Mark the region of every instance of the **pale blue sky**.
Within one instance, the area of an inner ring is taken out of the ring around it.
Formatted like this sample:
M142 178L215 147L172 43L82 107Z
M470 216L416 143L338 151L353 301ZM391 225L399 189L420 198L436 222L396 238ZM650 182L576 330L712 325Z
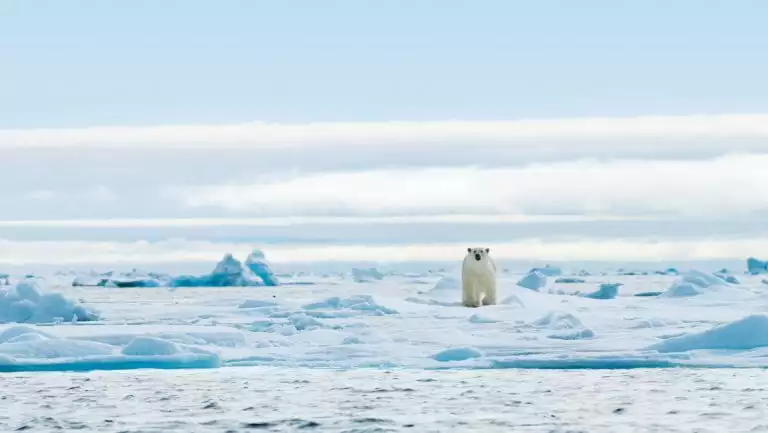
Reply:
M406 0L396 1L212 1L127 1L1 0L0 5L0 128L83 126L111 124L228 123L257 120L288 122L343 120L505 119L509 118L763 112L768 108L768 25L768 3L756 1L616 1Z
M756 1L420 0L276 1L130 1L0 0L0 264L103 261L104 255L147 260L216 260L223 252L262 247L282 261L338 257L406 259L402 244L423 244L407 251L420 258L461 256L466 244L491 243L498 257L529 259L651 260L740 258L763 250L768 154L768 3ZM348 250L316 249L317 245L345 244Z

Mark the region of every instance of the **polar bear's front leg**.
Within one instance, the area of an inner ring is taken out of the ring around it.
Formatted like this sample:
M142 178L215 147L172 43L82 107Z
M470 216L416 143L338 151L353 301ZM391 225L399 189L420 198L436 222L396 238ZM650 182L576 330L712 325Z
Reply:
M484 305L495 305L497 301L497 296L496 283L495 279L489 280L489 282L485 291L484 296L482 303Z
M470 279L463 277L462 281L463 301L463 305L467 307L479 307L479 301L475 282Z
M496 300L496 295L495 291L490 291L485 293L485 297L483 299L482 304L487 306L488 305L495 305L497 301Z

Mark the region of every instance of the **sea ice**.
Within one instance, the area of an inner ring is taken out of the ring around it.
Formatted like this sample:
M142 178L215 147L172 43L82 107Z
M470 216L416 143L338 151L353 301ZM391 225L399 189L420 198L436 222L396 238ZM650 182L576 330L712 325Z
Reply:
M392 267L385 279L371 278L360 284L348 277L349 272L322 270L304 276L312 286L296 286L282 280L280 290L252 290L239 286L222 286L212 290L167 290L161 287L127 287L117 290L94 286L62 287L64 299L83 299L99 313L96 323L59 315L39 326L0 325L0 371L43 371L136 368L207 368L255 365L321 368L622 368L692 366L768 366L768 332L765 290L760 277L740 276L741 284L729 283L724 272L696 271L675 274L619 275L590 270L581 279L599 289L587 295L562 294L528 289L516 284L529 273L506 272L498 275L498 299L503 301L474 310L461 306L460 269L416 272ZM212 274L222 275L222 282L239 283L241 275L250 273L258 286L265 282L249 268L228 255ZM45 293L16 285L8 287L17 301L28 298L36 306ZM96 273L99 278L126 276L112 271L109 276ZM632 296L663 291L665 296ZM299 274L279 274L288 281ZM135 272L134 277L160 275Z
M593 299L611 299L615 298L618 294L618 288L624 284L621 283L604 283L600 285L597 291L582 295L585 297Z
M85 307L78 302L67 298L56 292L44 293L35 280L23 280L8 288L0 289L0 322L29 323L49 323L57 321L70 320L74 317L78 321L93 321L99 318L98 313L91 309Z
M727 281L715 275L710 275L699 271L693 270L684 274L676 281L667 290L660 294L661 297L686 297L695 296L730 285Z
M249 266L245 266L231 254L227 253L216 265L214 269L210 274L199 276L192 276L186 275L177 277L171 280L169 284L172 287L222 287L273 286L279 284L275 276L262 256L257 253L252 253L248 258ZM253 272L251 266L259 272L259 275Z
M353 268L351 272L353 278L357 283L369 282L377 280L382 280L385 276L375 268Z
M254 250L246 259L244 264L253 274L259 277L266 286L279 286L279 281L270 267L264 252L261 250Z
M543 267L532 268L529 272L530 273L536 272L542 275L549 277L553 277L560 276L562 272L561 268L547 264Z
M762 261L753 257L749 257L746 262L747 266L747 272L754 275L759 274L768 273L768 261Z
M577 284L584 283L587 281L581 278L571 277L562 277L557 279L556 278L555 283L568 284Z
M214 353L190 347L186 349L175 343L156 338L144 337L137 337L121 350L116 346L96 341L58 338L31 327L16 326L0 333L0 372L43 371L75 371L108 370L143 368L215 368L220 366L220 358Z
M659 352L679 352L704 349L745 350L768 346L768 315L762 314L756 314L747 316L738 320L697 333L693 333L667 339L649 347L650 350L655 350Z
M477 358L482 356L482 353L478 350L474 348L470 347L458 347L444 350L434 355L433 358L437 361L441 362L462 361L473 358Z
M531 290L538 291L542 288L546 286L547 282L547 277L535 270L530 272L525 276L517 282L517 285Z

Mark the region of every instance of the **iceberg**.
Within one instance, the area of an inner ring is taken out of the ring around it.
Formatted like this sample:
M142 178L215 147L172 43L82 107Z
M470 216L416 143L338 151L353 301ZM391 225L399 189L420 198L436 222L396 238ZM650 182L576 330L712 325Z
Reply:
M604 283L600 285L597 291L583 295L584 297L594 299L614 299L618 294L618 288L624 284L621 283Z
M721 270L723 271L716 272L714 275L730 284L740 284L740 281L734 276L729 274L726 270Z
M234 258L232 254L228 253L216 264L214 269L209 276L210 286L249 286L252 281L250 271L245 268L241 262Z
M759 274L768 273L768 262L759 260L753 257L749 257L747 260L747 272L750 274L755 275Z
M648 350L655 350L662 353L709 349L714 350L749 350L768 346L768 315L762 314L754 314L742 318L733 322L715 327L702 332L688 334L668 339L650 346Z
M77 302L64 297L60 292L44 293L36 281L24 280L8 289L0 290L0 322L9 323L51 323L64 320L81 321L94 321L99 319L99 314L81 305Z
M730 285L727 281L715 275L709 275L700 271L692 270L683 275L680 279L674 282L672 286L659 295L663 297L683 297L696 296L706 292L710 289Z
M474 358L482 357L482 353L478 349L471 347L456 347L447 349L433 355L432 358L438 362L442 362L463 361Z
M366 282L370 282L376 280L382 280L385 276L375 268L369 268L365 269L359 268L353 268L351 272L353 277L354 281L359 283Z
M538 291L547 284L547 280L546 276L542 274L537 271L531 271L525 276L520 280L517 283L518 286L529 289L534 291Z
M248 267L228 253L220 260L210 274L199 276L184 275L171 279L167 285L174 287L215 287L238 286L244 287L257 286L274 286L280 284L264 259L264 254L259 251L250 255L246 261ZM257 273L251 269L256 269Z
M274 273L270 268L263 251L256 249L246 258L245 265L250 271L261 279L266 286L276 286L280 285L278 280Z
M557 279L556 278L555 283L568 284L577 284L584 283L587 281L581 278L571 277L562 277Z
M562 274L562 270L558 267L552 266L548 264L543 267L539 267L531 269L529 273L537 272L538 273L545 276L552 277L560 276Z
M75 276L71 284L73 286L112 287L122 288L143 287L161 287L166 285L169 279L167 275L152 273L145 273L134 268L132 271L125 273L117 273L113 271L97 274L93 271L89 274Z

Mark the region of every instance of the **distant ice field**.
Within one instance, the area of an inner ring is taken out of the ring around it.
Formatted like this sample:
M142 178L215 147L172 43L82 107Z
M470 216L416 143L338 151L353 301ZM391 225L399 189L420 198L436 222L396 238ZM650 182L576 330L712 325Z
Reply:
M217 368L251 366L347 369L373 368L462 369L538 368L543 369L622 369L676 367L719 368L768 366L768 281L764 276L725 270L714 272L662 269L651 273L626 270L611 272L565 271L550 266L524 274L502 270L499 276L499 304L475 309L461 306L460 279L456 269L409 272L358 267L346 272L276 274L280 285L263 285L255 274L241 275L235 258L231 264L223 260L215 272L236 272L230 279L181 277L176 283L161 275L133 273L135 282L117 274L75 277L79 286L72 287L73 273L57 273L29 288L22 282L8 287L0 301L0 371L102 370L144 368ZM224 287L189 287L210 280Z

